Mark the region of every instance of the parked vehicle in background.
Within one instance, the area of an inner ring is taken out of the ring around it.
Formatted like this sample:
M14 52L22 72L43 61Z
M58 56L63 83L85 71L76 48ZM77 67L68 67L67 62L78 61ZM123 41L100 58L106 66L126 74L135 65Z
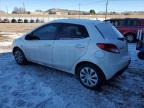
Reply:
M36 19L36 23L41 23L41 20L40 19Z
M0 17L0 23L2 23L2 19Z
M138 40L137 43L136 48L139 52L138 53L138 58L144 60L144 29L140 29L142 30L138 30L137 39Z
M44 20L41 20L40 23L44 23Z
M11 22L12 23L17 23L17 20L16 19L12 19Z
M10 23L10 20L8 19L4 19L3 18L2 23Z
M28 23L29 21L26 19L24 19L24 23Z
M144 28L144 19L134 18L127 18L123 19L112 19L106 20L104 21L110 22L122 33L128 42L135 42L136 41L137 31L139 29Z
M13 54L17 63L21 65L25 64L29 61L35 62L41 64L65 71L77 75L81 83L86 87L92 89L96 89L103 84L104 81L110 79L114 76L122 73L128 66L131 60L130 56L128 52L128 48L127 43L122 35L112 24L104 22L98 21L89 20L71 19L66 19L64 20L57 20L44 25L21 37L22 38L16 39L13 43Z
M22 19L18 19L18 23L23 23L23 20Z
M30 22L31 23L35 23L35 20L31 19Z

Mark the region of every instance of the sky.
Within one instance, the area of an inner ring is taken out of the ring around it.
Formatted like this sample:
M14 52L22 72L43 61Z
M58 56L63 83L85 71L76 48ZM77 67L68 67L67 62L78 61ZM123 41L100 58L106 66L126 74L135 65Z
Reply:
M27 10L32 11L39 10L37 9L43 10L47 10L51 8L55 8L70 9L78 10L79 8L79 3L80 5L80 10L85 11L90 11L88 10L93 9L97 12L101 11L105 11L105 8L106 0L0 0L0 11L1 9L5 11L6 11L7 8L9 13L10 12L12 11L14 7L22 7L24 3ZM127 11L144 11L144 0L109 0L108 11L114 11L118 12Z

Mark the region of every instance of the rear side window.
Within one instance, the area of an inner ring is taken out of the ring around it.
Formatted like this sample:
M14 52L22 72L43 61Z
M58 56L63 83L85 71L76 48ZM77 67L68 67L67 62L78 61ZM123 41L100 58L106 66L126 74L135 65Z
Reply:
M127 20L127 26L140 26L140 21L136 20Z
M116 19L118 20L107 20L107 22L109 22L115 26L116 27L121 26L125 26L126 25L126 21L124 20L119 19L121 20Z
M89 36L87 31L85 27L81 25L71 24L63 24L62 28L59 35L61 35L58 37L62 40L63 39L74 39L87 38Z
M118 27L116 26L119 26L118 20L111 20L111 22L114 26Z
M119 25L120 26L125 26L126 24L126 20L120 20L118 21Z
M108 23L103 23L96 26L96 27L103 37L107 39L114 39L123 38L123 36L115 27Z
M116 20L106 20L106 22L108 22L114 25L114 26L118 26L118 21Z

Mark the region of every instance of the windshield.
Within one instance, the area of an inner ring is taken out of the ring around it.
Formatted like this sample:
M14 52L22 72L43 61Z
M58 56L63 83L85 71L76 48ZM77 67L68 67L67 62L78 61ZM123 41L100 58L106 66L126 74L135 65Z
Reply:
M108 39L112 39L125 38L123 36L115 27L108 23L103 23L96 26L96 28L97 28L104 38Z

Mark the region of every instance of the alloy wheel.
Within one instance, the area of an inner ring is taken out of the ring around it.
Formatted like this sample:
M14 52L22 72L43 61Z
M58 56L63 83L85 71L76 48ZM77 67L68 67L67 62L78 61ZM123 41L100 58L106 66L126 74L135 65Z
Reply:
M95 87L93 86L97 85L98 81L98 76L95 70L90 67L83 67L80 72L80 79L83 84L89 87Z
M21 51L20 50L16 50L14 53L15 59L17 62L21 64L23 62L24 58L24 57Z

